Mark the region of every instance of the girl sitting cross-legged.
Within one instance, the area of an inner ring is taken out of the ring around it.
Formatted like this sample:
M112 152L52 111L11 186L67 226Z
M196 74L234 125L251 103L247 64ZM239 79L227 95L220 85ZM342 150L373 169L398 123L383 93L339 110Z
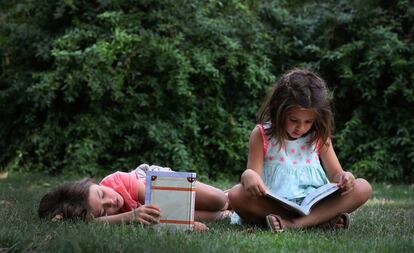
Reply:
M328 90L324 81L317 75L310 71L299 69L294 69L284 74L269 94L261 109L258 125L253 129L250 136L247 168L241 176L241 183L233 187L229 192L230 204L237 214L232 217L233 223L240 219L252 223L267 224L272 231L280 232L285 228L301 228L319 225L325 227L348 228L350 220L349 214L362 205L369 199L372 191L370 184L362 178L355 179L353 174L342 169L334 150L331 137L333 125L333 118L328 97ZM329 182L335 182L341 188L341 192L328 197L315 205L308 216L300 216L265 196L267 190L299 204L310 191Z

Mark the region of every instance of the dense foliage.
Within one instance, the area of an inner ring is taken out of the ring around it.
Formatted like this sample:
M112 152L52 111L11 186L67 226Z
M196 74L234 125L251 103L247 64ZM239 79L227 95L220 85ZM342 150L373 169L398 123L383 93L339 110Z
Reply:
M24 0L1 3L0 24L0 54L1 60L0 85L0 165L5 170L41 170L53 173L68 172L92 174L115 169L127 170L142 162L165 165L181 170L191 170L212 177L225 173L236 178L245 167L248 136L255 123L256 113L267 90L283 71L295 66L307 67L321 73L333 90L336 125L335 146L343 167L369 179L413 181L414 143L414 84L414 49L413 40L414 6L407 1L316 1L233 0L229 1L175 0L101 0L93 1L69 0L43 1Z

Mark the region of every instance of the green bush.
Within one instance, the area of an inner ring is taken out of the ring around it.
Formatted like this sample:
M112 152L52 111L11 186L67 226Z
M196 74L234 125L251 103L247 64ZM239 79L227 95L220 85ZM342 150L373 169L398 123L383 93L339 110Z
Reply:
M349 12L347 19L339 20L333 36L337 38L335 47L323 55L325 71L336 77L330 81L335 84L336 94L337 115L340 122L337 141L340 148L340 158L348 164L348 168L360 175L379 180L397 180L412 181L414 176L412 166L414 162L414 116L413 106L414 102L414 76L412 72L414 65L413 29L414 13L414 7L407 1L373 1L372 4L356 4L352 12Z
M254 26L257 22L243 5L230 3L224 5L219 2L185 1L108 1L93 3L60 1L54 6L48 5L48 1L26 2L23 9L15 7L3 32L7 51L3 52L3 57L14 58L3 68L7 89L2 91L2 97L14 106L5 110L7 121L2 124L2 136L7 137L2 142L2 163L15 159L18 151L20 163L53 172L62 170L94 174L100 169L129 169L141 162L155 163L183 170L192 170L215 176L219 173L238 173L242 168L245 158L247 138L258 106L249 107L258 95L262 96L266 88L274 79L270 71L271 66L260 45L255 45L262 35L260 29ZM12 76L22 70L26 76ZM22 61L29 66L17 69ZM23 31L19 33L12 32L12 28ZM10 132L16 130L21 132L17 135Z
M406 1L323 1L253 1L243 0L221 1L147 0L65 1L26 0L1 3L0 8L7 11L0 15L1 85L0 162L2 169L94 174L117 169L128 170L143 162L168 166L181 170L191 170L213 178L224 173L236 178L245 167L249 134L255 123L256 113L267 90L281 72L294 66L308 67L321 73L333 90L336 122L335 146L343 167L369 179L412 181L414 156L413 103L413 75L410 71L414 64L412 43L414 8Z
M414 145L413 111L414 99L414 76L411 71L414 65L413 28L414 20L414 7L407 1L332 1L321 3L317 1L308 1L305 5L295 1L283 4L279 1L261 1L262 3L258 9L261 22L269 33L269 50L267 54L276 68L287 69L298 65L313 69L321 73L333 90L336 125L336 132L334 142L340 160L344 168L352 171L357 175L373 180L388 180L413 181Z

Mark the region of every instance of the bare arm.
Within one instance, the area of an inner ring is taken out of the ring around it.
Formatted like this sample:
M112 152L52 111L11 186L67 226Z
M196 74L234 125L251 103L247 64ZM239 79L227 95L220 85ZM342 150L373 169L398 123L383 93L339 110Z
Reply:
M347 194L353 188L354 180L354 175L350 172L345 172L342 168L335 152L332 144L329 139L329 146L322 147L320 154L320 158L330 181L333 182L338 183L338 186L342 188L345 191L341 194L343 195Z
M147 225L154 224L158 224L160 215L160 210L157 206L151 205L143 205L131 211L117 214L108 216L103 216L95 218L94 221L101 223L117 224L122 223L135 223Z
M264 183L261 177L263 168L263 143L259 127L256 126L253 130L250 136L249 143L249 151L248 156L247 169L243 173L241 177L241 183L246 190L246 191L250 193L252 197L262 196L266 193L266 188Z

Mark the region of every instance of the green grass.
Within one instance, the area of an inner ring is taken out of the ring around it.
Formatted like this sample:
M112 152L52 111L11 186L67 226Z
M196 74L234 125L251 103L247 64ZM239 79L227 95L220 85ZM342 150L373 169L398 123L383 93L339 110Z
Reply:
M373 184L374 193L368 203L351 215L352 222L350 230L333 232L314 229L302 230L291 230L278 235L273 234L265 229L245 226L231 225L227 222L207 223L210 228L208 233L173 233L165 231L158 232L152 229L134 225L110 225L88 224L81 222L48 222L40 220L36 213L38 202L43 193L64 179L31 174L27 175L11 174L8 179L0 180L0 252L184 252L321 252L410 252L414 246L414 185L399 185ZM232 185L229 181L209 182L224 189Z

